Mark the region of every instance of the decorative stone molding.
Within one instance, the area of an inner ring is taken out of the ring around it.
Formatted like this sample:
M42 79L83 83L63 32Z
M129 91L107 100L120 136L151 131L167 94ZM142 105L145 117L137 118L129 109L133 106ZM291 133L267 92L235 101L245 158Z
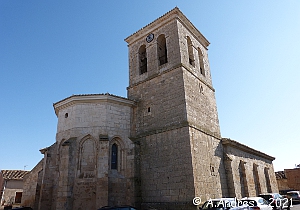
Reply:
M127 90L141 84L151 80L156 77L160 76L169 72L177 69L182 67L190 73L194 75L197 79L203 83L214 92L215 92L215 89L209 84L204 80L196 75L194 73L191 69L191 68L182 63L180 63L175 65L174 65L167 70L163 71L159 73L156 73L150 76L143 80L130 85L131 86L127 87Z
M123 105L132 107L136 105L136 102L132 100L130 100L126 98L121 97L106 93L107 94L95 94L77 95L73 95L58 102L53 104L54 109L57 116L60 110L73 105L75 104L84 103L91 103L108 102L121 104Z

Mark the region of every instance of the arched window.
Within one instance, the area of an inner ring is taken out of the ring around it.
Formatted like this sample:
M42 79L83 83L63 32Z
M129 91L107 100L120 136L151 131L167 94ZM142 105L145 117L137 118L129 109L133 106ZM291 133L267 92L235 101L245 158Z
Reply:
M167 57L167 51L166 40L165 35L161 34L157 39L157 51L159 63L159 65L162 65L168 62Z
M114 143L112 146L111 151L111 169L118 169L117 164L118 166L118 148L117 144Z
M142 45L139 50L139 66L140 74L146 73L147 71L147 61L146 46L144 45Z
M200 72L204 77L205 75L204 62L203 57L204 59L203 54L200 48L198 46L198 52L199 60Z
M88 137L87 139L83 140L83 141L80 146L79 161L79 167L80 171L79 178L91 178L95 177L96 171L96 158L97 160L96 151L96 142L92 139Z
M195 62L193 61L195 61L193 51L193 47L192 42L190 38L190 37L187 36L188 53L189 57L189 63L193 66L195 66Z

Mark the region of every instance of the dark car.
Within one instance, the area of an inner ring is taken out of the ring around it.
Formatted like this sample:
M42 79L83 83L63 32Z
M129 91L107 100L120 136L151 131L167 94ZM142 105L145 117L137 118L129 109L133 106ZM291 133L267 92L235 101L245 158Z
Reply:
M107 206L105 206L98 209L99 210L138 210L134 207L130 206L117 206L113 207Z
M30 207L15 207L17 208L13 208L12 210L34 210Z
M260 194L257 196L264 198L269 204L270 205L275 209L282 209L284 204L286 201L286 199L278 193L263 193L265 194Z

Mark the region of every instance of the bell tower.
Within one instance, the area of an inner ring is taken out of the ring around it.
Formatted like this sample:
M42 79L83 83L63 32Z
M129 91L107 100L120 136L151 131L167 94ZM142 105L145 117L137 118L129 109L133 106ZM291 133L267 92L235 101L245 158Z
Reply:
M223 164L223 149L220 141L221 137L214 89L212 83L207 51L208 51L209 42L186 17L177 7L167 13L125 39L128 44L129 52L129 77L128 98L137 101L137 107L134 107L131 132L131 138L136 144L138 149L137 168L137 178L139 183L140 191L137 196L143 208L172 209L197 209L193 204L193 197L200 197L202 200L221 196L226 194L226 183L225 172Z

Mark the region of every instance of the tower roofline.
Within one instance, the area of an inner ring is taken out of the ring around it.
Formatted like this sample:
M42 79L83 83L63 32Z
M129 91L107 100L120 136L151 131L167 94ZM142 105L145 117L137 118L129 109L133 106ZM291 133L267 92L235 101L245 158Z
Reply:
M209 42L202 34L191 22L180 10L177 6L175 8L171 10L162 16L158 18L149 24L139 30L126 38L125 40L128 44L129 45L133 43L136 40L146 36L160 26L165 24L174 19L177 19L190 30L190 31L203 45L206 49L208 47L210 43Z

